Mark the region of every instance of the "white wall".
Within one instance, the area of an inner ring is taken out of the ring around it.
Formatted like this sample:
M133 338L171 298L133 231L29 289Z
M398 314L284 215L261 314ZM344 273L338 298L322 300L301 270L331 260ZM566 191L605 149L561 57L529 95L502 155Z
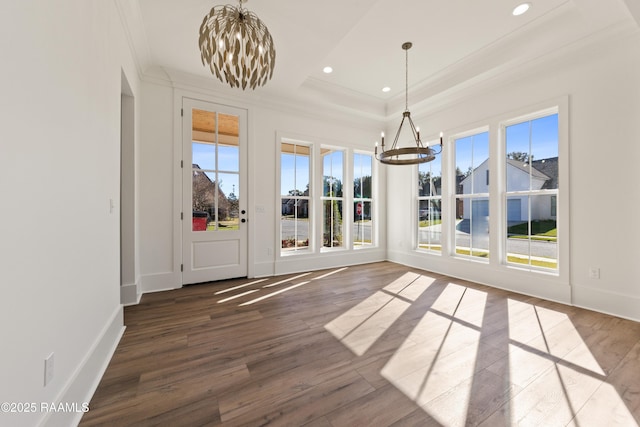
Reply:
M173 96L171 87L144 82L142 85L141 112L140 170L140 210L141 280L143 292L179 287L179 271L175 266L180 264L175 258L173 251L173 229L175 222L179 220L175 215L173 203L174 189L174 155L173 150L174 128Z
M249 276L262 276L304 269L317 269L361 262L368 262L385 259L385 247L384 232L380 237L380 246L375 250L333 254L320 254L276 260L277 246L276 227L279 221L280 205L276 188L276 163L279 147L276 138L277 132L296 136L308 141L339 145L349 148L372 150L374 140L383 124L328 113L320 109L312 110L302 105L292 108L285 105L265 106L264 102L256 102L242 92L232 96L203 88L194 92L191 84L187 90L181 82L171 83L155 81L142 84L140 214L142 287L145 292L180 287L181 237L179 228L180 186L175 186L174 176L180 173L177 167L180 161L180 122L179 112L183 96L248 109L249 157L249 189L245 193L248 198L249 252ZM380 196L380 206L384 198L384 186ZM384 225L384 211L380 219Z
M137 73L113 2L97 0L32 0L25 2L1 2L0 7L0 38L2 95L0 99L0 196L0 261L2 349L0 353L0 402L65 402L81 404L89 399L122 331L122 310L120 302L119 234L119 175L121 74L124 69L135 96L139 92ZM0 425L31 426L44 422L50 425L72 425L81 414L45 414L38 409L35 413L0 414ZM43 386L44 358L54 352L54 377L47 386ZM110 198L114 200L114 211L110 213Z
M428 122L450 130L461 131L484 125L489 118L522 109L568 95L569 99L570 189L570 217L567 226L570 231L570 288L566 289L551 278L457 259L419 254L412 250L413 229L398 219L405 216L404 209L415 197L412 190L389 192L388 216L389 256L392 260L496 286L577 305L633 319L640 320L640 289L637 284L640 273L637 244L640 232L636 225L640 211L640 197L635 184L640 137L640 37L636 31L620 33L609 41L575 50L563 51L554 58L532 64L516 76L499 76L494 85L482 90L477 89L464 100L428 117ZM389 169L388 188L403 188L401 184L414 179L411 169ZM588 279L588 267L599 267L601 276L599 280Z

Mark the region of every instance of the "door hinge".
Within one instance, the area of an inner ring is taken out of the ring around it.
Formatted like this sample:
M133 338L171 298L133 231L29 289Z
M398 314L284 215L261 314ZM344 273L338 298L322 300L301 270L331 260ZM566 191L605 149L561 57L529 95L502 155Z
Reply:
M184 110L185 109L181 108L181 117L185 116L184 115Z
M184 215L182 211L181 213L181 220L185 219L184 218Z
M182 263L180 268L181 272L183 272L183 267L184 267Z
M183 160L181 160L181 168L183 168Z

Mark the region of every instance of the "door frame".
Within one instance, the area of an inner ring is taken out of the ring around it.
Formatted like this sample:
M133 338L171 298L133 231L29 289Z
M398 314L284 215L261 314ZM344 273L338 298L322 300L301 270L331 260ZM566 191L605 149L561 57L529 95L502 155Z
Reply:
M247 137L247 160L246 187L243 192L246 194L247 220L247 278L255 277L255 248L251 243L255 235L254 216L254 197L252 185L255 179L254 156L252 155L253 133L251 110L245 103L238 101L229 102L228 97L223 100L202 94L175 88L173 92L173 109L174 113L173 140L173 210L172 214L173 222L173 249L172 276L173 288L177 289L183 286L182 270L183 250L182 220L181 218L183 198L182 164L183 136L183 127L182 107L185 99L242 109L247 111L246 129Z

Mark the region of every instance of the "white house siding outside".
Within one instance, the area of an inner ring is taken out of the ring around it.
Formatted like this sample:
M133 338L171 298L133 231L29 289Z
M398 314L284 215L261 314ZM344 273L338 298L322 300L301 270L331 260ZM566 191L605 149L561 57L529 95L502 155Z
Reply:
M552 209L552 195L537 195L535 196L509 196L507 203L507 218L509 222L519 222L528 221L529 198L531 200L531 220L539 220L556 219L556 214ZM507 179L506 188L508 192L521 191L534 191L543 189L546 183L555 178L547 175L537 169L535 161L530 177L529 173L530 163L508 159L506 174ZM488 175L489 163L487 159L473 171L474 177L472 181L470 174L461 181L462 194L481 193L489 193L490 174ZM472 214L477 221L479 216L484 217L488 216L488 200L484 199L475 200L473 204L473 213L471 207L471 199L463 199L463 214L462 219L471 219ZM557 158L543 160L557 163ZM528 185L531 178L531 186ZM473 193L471 190L473 181Z

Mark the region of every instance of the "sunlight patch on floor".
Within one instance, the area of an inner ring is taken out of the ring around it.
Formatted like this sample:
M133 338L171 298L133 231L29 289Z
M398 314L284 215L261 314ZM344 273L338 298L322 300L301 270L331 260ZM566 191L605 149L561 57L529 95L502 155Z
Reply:
M312 280L316 280L323 279L332 275L343 271L348 269L348 267L344 267L336 270L331 271L327 273L313 278Z
M467 412L471 390L470 384L476 368L476 355L480 337L480 329L483 313L473 313L462 320L456 317L461 305L469 303L484 305L486 300L486 293L449 283L420 320L381 371L381 375L443 425L450 425L451 405L455 406L455 413L458 418ZM455 399L449 399L446 405L439 404L434 406L429 404L442 396L446 395L455 389ZM465 382L467 386L461 387Z
M260 279L248 283L236 286L226 289L215 292L214 295L217 295L229 292L236 290L253 285L266 281L268 279Z
M312 272L306 272L282 280L249 290L240 293L220 300L217 302L218 304L230 301L252 294L261 290L262 289L266 289L287 283L288 284L296 280L312 274ZM299 284L295 284L286 288L280 290L238 305L241 306L250 305L298 287L308 283L313 280L320 280L348 269L348 266L330 271ZM239 290L253 285L257 285L269 279L263 278L235 286L215 292L214 295L219 295L230 292Z
M254 289L226 298L222 299L218 301L218 304L226 302L245 296L256 292L260 290L258 289Z
M296 288L304 285L310 283L310 281L305 281L279 290L263 296L257 298L241 304L238 305L240 306L244 306L253 304L266 299L280 294Z
M593 395L589 399L572 422L567 425L569 427L590 426L627 427L637 426L639 425L630 411L627 405L613 385L603 382ZM608 408L603 411L602 408Z
M606 374L593 355L567 314L554 310L511 299L508 301L509 353L508 359L492 365L489 370L499 372L507 370L510 382L518 386L514 391L510 401L510 423L517 425L541 422L550 425L599 425L583 418L581 423L576 415L581 414L586 403L600 392L607 401L607 406L612 406L626 408L620 396L606 384ZM503 421L501 413L497 412L488 419L489 423ZM626 420L633 417L625 410L620 411L619 416ZM600 425L615 425L608 422Z
M325 329L331 333L355 354L359 356L363 355L391 326L429 286L433 282L432 278L412 273L407 273L386 286L382 291L378 291L334 320L325 325Z
M263 288L275 287L276 286L289 282L293 281L299 278L304 277L310 274L311 274L311 272L307 272L307 273L300 274L296 276L292 277L273 283L263 286Z

